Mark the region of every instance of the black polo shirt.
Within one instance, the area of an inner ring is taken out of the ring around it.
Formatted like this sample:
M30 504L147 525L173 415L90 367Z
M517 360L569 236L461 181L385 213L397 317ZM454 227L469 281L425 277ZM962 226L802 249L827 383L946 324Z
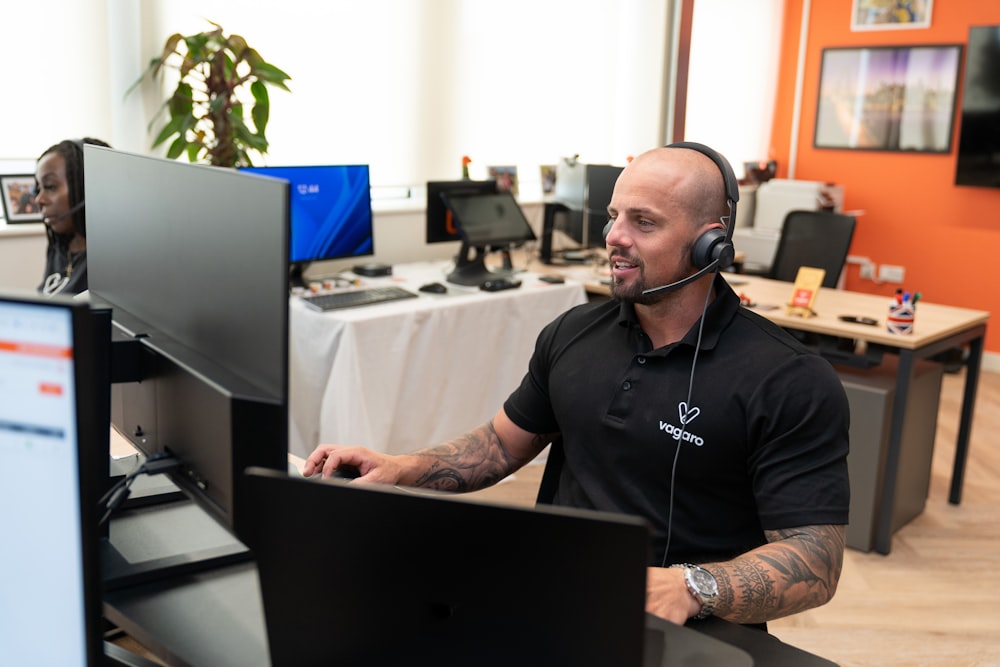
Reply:
M707 310L702 340L692 377L692 364L698 332L697 322L682 341L655 350L637 322L633 305L612 301L584 304L566 312L540 332L527 375L503 406L515 424L533 433L561 432L565 458L553 504L646 516L655 536L649 564L663 563L668 523L672 526L668 563L725 560L765 543L763 530L848 522L849 494L847 467L849 408L844 390L832 367L771 322L740 305L738 297L721 277L715 278L716 297ZM670 485L675 457L674 489Z

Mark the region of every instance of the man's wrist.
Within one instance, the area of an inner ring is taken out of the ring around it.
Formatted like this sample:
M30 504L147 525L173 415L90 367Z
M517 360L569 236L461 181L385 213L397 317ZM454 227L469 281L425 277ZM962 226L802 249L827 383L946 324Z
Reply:
M696 565L684 563L671 565L671 567L683 569L685 584L690 594L701 608L692 618L703 619L713 614L718 598L718 585L716 579L708 570Z

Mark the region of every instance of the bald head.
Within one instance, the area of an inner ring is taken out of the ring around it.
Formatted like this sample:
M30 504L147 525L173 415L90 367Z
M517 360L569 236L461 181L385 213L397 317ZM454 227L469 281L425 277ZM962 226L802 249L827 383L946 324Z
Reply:
M729 214L724 180L719 168L711 158L694 149L668 146L653 149L641 154L626 167L626 171L640 171L654 182L662 197L670 202L672 208L696 225L716 220Z

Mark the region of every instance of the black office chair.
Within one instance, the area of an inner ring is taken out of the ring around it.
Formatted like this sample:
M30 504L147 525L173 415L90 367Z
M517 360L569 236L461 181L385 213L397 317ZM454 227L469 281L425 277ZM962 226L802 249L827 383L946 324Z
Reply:
M836 287L846 260L857 220L853 216L818 210L795 210L788 213L783 222L781 235L768 276L773 279L794 282L800 266L806 266L824 269L825 275L822 285L826 287Z

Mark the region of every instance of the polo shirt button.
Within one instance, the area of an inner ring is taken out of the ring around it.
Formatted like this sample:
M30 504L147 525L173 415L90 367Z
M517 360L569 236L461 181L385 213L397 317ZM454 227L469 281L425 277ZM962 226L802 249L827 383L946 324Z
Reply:
M647 359L645 357L641 356L637 358L637 363L641 365L646 363Z
M625 381L622 386L622 390L626 391L630 390L631 386L631 384L629 381Z

